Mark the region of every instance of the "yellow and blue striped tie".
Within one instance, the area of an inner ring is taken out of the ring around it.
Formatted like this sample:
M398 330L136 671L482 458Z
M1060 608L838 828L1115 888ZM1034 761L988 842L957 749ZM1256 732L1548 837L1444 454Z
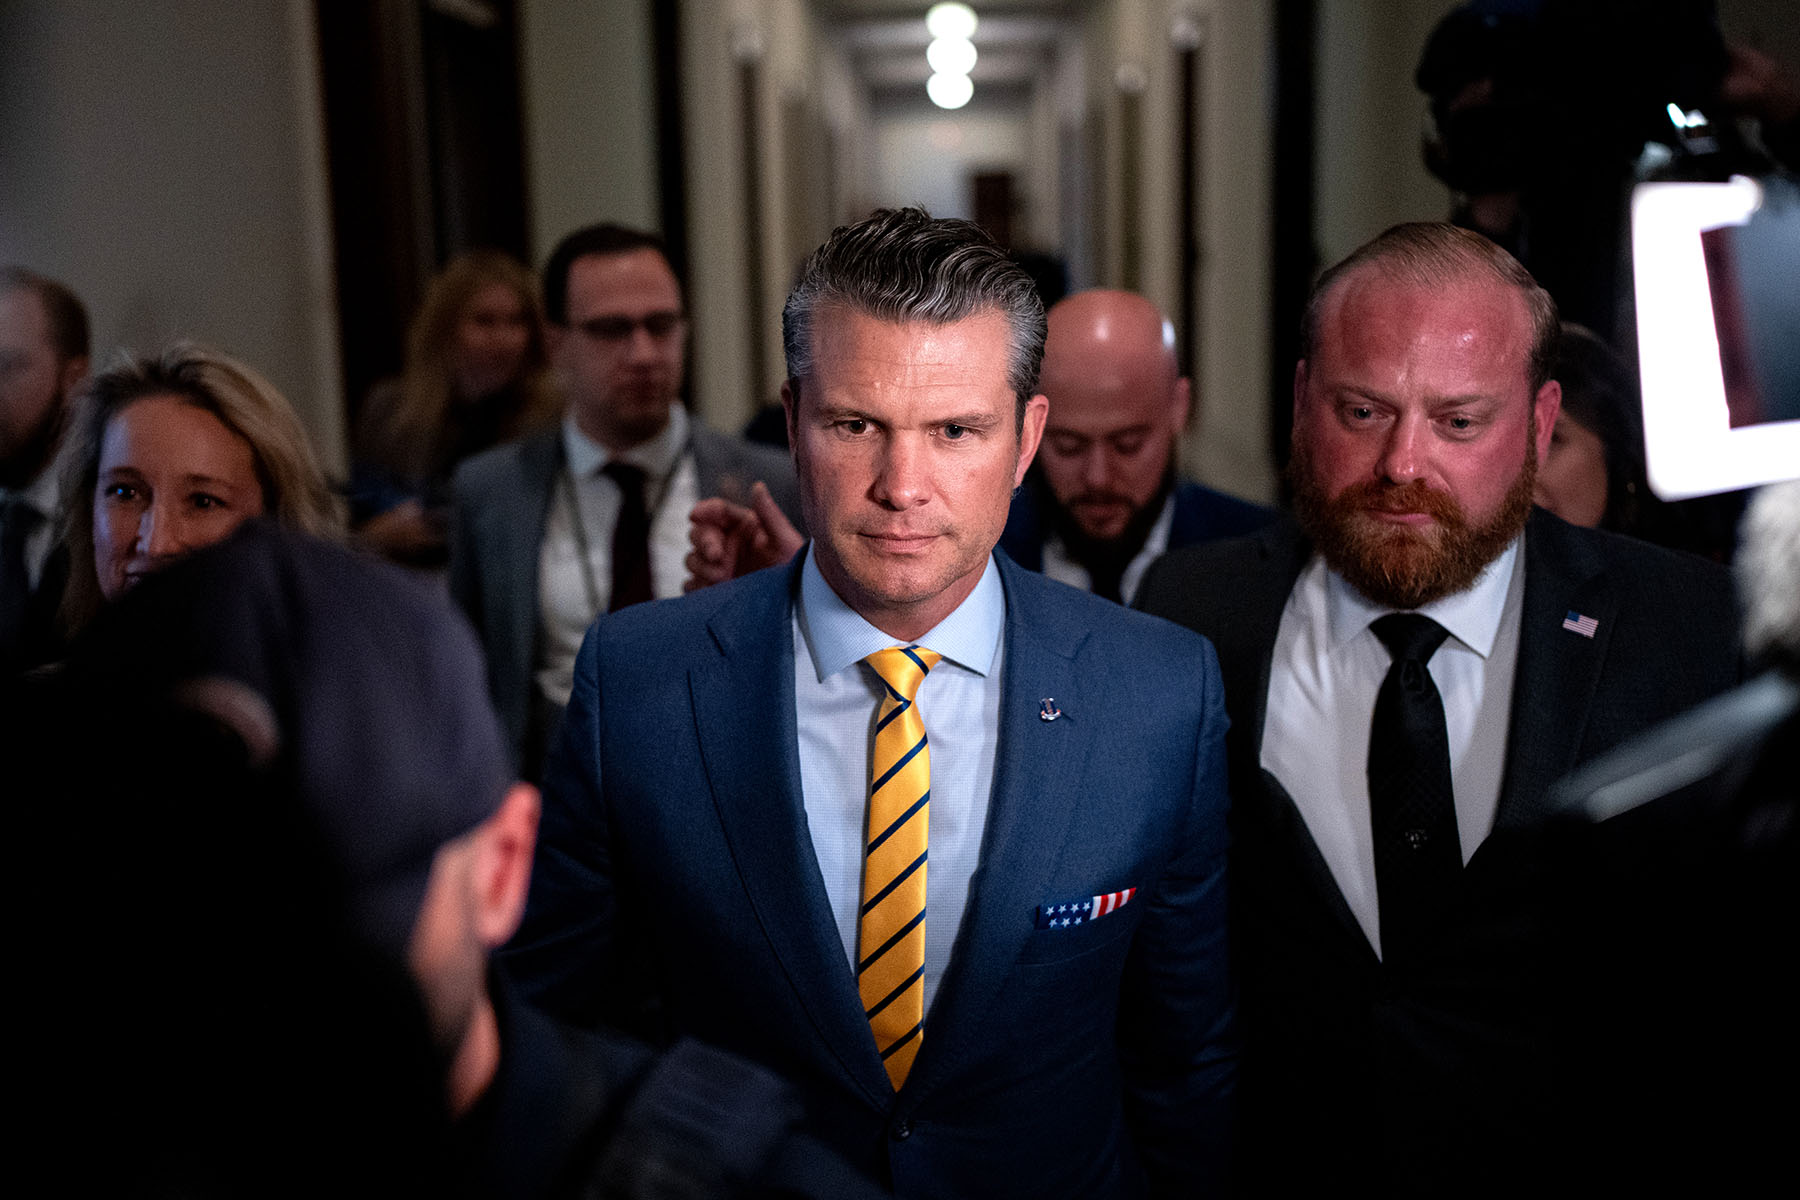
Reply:
M927 857L930 784L928 741L915 699L926 674L941 660L937 653L915 646L881 649L866 658L886 686L877 717L868 808L857 967L859 994L893 1088L900 1090L922 1041Z

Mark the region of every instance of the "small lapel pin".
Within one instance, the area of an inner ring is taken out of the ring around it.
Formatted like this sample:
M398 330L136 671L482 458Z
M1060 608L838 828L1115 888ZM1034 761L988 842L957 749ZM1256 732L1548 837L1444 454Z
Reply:
M1051 722L1063 715L1062 711L1056 704L1054 698L1047 697L1040 700L1038 715L1042 721Z
M1590 639L1595 637L1598 625L1597 618L1580 614L1570 609L1566 615L1561 627L1565 630L1573 632Z

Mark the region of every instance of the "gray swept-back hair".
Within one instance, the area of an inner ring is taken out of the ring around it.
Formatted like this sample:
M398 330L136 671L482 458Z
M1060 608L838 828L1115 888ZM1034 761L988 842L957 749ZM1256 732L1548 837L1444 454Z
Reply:
M1444 222L1395 224L1322 274L1316 282L1303 315L1301 334L1301 357L1310 361L1315 350L1323 304L1338 282L1364 267L1371 267L1391 279L1431 288L1482 277L1517 291L1528 312L1531 339L1526 367L1533 396L1551 378L1561 326L1555 301L1513 256L1481 235Z
M884 321L944 324L997 310L1008 322L1011 338L1007 380L1017 399L1017 419L1021 426L1026 404L1036 391L1046 334L1046 313L1031 279L979 225L961 219L935 219L917 208L880 209L856 224L840 227L808 257L783 309L783 338L788 378L795 391L812 370L812 330L817 312L837 304Z

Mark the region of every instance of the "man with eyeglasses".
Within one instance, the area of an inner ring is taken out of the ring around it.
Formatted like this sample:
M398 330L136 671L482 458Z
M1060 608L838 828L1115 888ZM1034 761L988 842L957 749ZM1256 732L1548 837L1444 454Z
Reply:
M788 457L705 429L680 404L688 330L681 288L659 236L612 224L580 228L560 241L543 269L548 351L568 406L561 427L493 449L466 462L454 477L450 587L483 638L491 693L523 776L532 779L571 690L573 662L588 625L600 614L649 599L679 595L686 577L688 514L703 497L721 496L746 504L752 483L764 481L787 513L799 513Z

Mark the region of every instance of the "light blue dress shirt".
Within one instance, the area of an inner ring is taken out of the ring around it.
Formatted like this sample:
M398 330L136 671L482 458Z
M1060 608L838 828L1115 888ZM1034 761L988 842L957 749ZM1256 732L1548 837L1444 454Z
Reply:
M916 699L929 741L931 787L929 814L924 1001L928 1011L948 964L980 853L995 770L1006 602L998 571L990 554L983 576L961 605L917 643L943 656L921 685ZM808 546L793 623L796 710L803 804L825 887L852 971L856 957L867 799L876 715L883 688L873 669L860 661L875 651L899 644L853 611L824 580Z

